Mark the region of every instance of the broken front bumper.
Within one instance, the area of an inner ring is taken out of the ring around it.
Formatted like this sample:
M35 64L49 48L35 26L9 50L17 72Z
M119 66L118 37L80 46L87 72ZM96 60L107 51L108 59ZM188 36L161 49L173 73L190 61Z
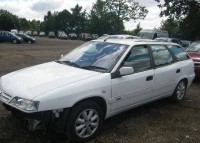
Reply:
M3 103L3 106L9 111L11 111L12 115L20 119L28 121L28 123L31 123L35 125L32 125L34 127L33 129L29 128L31 130L35 130L34 128L38 128L34 126L40 123L44 125L44 127L61 133L64 132L66 125L70 110L70 108L67 108L63 110L64 111L59 113L59 117L56 116L55 112L51 111L53 110L47 111L37 112L31 113L27 113L17 109L7 104ZM30 126L29 124L28 126Z

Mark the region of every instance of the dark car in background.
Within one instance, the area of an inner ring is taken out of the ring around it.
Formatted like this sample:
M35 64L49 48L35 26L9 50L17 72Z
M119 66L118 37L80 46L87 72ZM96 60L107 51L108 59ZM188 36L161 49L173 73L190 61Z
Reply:
M50 31L48 35L49 38L55 38L56 36L55 37L55 32L51 31Z
M22 38L23 39L23 43L24 42L30 43L29 44L37 42L36 41L36 39L32 37L28 36L30 35L22 34L15 34L18 36Z
M196 77L200 78L200 42L193 42L186 50L186 51L194 62L195 71Z
M0 31L0 42L11 42L16 44L17 43L22 43L23 41L24 40L20 37L10 32L4 31Z
M69 39L73 40L77 40L78 38L76 33L70 33L68 36Z

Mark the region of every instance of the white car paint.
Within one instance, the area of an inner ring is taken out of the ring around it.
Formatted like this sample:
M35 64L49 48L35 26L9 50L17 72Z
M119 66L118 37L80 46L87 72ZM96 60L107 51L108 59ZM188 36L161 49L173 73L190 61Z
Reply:
M172 64L163 68L153 69L142 72L113 79L111 78L111 74L115 72L126 55L133 46L143 44L167 44L165 43L151 42L128 40L109 40L107 42L124 44L129 45L129 47L110 73L103 73L81 69L52 62L31 67L14 72L1 77L1 81L0 86L2 90L12 96L9 101L3 101L4 103L9 105L13 97L18 96L27 99L40 102L38 111L45 111L73 107L77 102L90 97L101 97L105 100L107 107L105 119L116 114L142 104L171 95L179 81L184 78L188 79L188 88L194 78L194 65L192 60L190 59ZM156 78L150 81L146 81L146 78L152 75ZM176 71L177 67L181 69L181 74L177 76ZM18 109L24 112L28 112L21 109Z

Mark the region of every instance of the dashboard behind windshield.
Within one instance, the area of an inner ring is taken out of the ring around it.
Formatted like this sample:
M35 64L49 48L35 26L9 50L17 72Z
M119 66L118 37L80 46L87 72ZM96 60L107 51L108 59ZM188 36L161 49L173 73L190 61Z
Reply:
M128 47L128 45L118 44L114 43L102 42L92 41L82 45L69 53L63 57L60 61L70 61L70 63L74 63L75 64L80 68L91 67L96 67L96 70L100 70L103 69L107 71L109 71L113 68L116 63L120 58ZM94 71L95 68L93 68Z

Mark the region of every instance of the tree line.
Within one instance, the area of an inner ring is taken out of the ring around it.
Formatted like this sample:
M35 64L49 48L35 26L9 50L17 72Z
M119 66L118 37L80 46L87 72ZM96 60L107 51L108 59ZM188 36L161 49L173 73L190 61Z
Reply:
M93 5L91 11L87 12L80 6L78 4L73 8L69 10L66 9L60 12L54 12L48 11L44 17L44 21L32 20L28 20L24 18L20 18L5 10L0 10L0 30L7 30L16 29L24 31L28 30L35 31L46 31L44 32L52 31L56 31L60 30L64 31L68 34L69 33L74 32L78 34L83 32L94 33L101 35L104 34L117 34L122 33L133 34L137 34L141 29L140 24L138 24L135 30L131 31L125 31L124 25L124 21L128 21L131 19L137 20L138 19L144 19L148 13L148 10L137 2L133 0L97 0ZM191 40L200 39L200 0L164 0L163 4L158 3L158 7L160 7L161 11L160 16L166 16L169 18L166 20L161 22L160 30L167 30L170 35L182 35L183 38ZM160 0L156 0L154 1L160 2Z
M110 34L129 33L133 34L134 31L138 32L138 28L141 29L140 25L138 25L136 30L129 32L125 31L124 21L128 21L131 19L137 20L138 19L144 19L149 11L144 7L139 5L139 3L132 0L126 1L128 0L98 0L94 3L90 12L86 12L81 6L77 5L69 10L65 9L60 12L55 11L55 12L48 11L44 17L44 21L34 20L28 20L24 18L20 18L5 10L0 10L0 30L5 30L9 31L12 29L17 29L23 31L31 30L32 31L43 31L47 32L52 31L56 31L60 30L64 31L68 34L73 32L77 34L77 35L83 32L94 33L101 35L104 34Z
M160 29L168 31L170 35L182 35L180 36L184 39L193 40L200 40L200 1L198 0L164 0L164 4L159 4L158 6L163 9L160 14L160 16L166 16L169 18L166 20L161 22L161 26ZM159 2L161 0L155 0Z

